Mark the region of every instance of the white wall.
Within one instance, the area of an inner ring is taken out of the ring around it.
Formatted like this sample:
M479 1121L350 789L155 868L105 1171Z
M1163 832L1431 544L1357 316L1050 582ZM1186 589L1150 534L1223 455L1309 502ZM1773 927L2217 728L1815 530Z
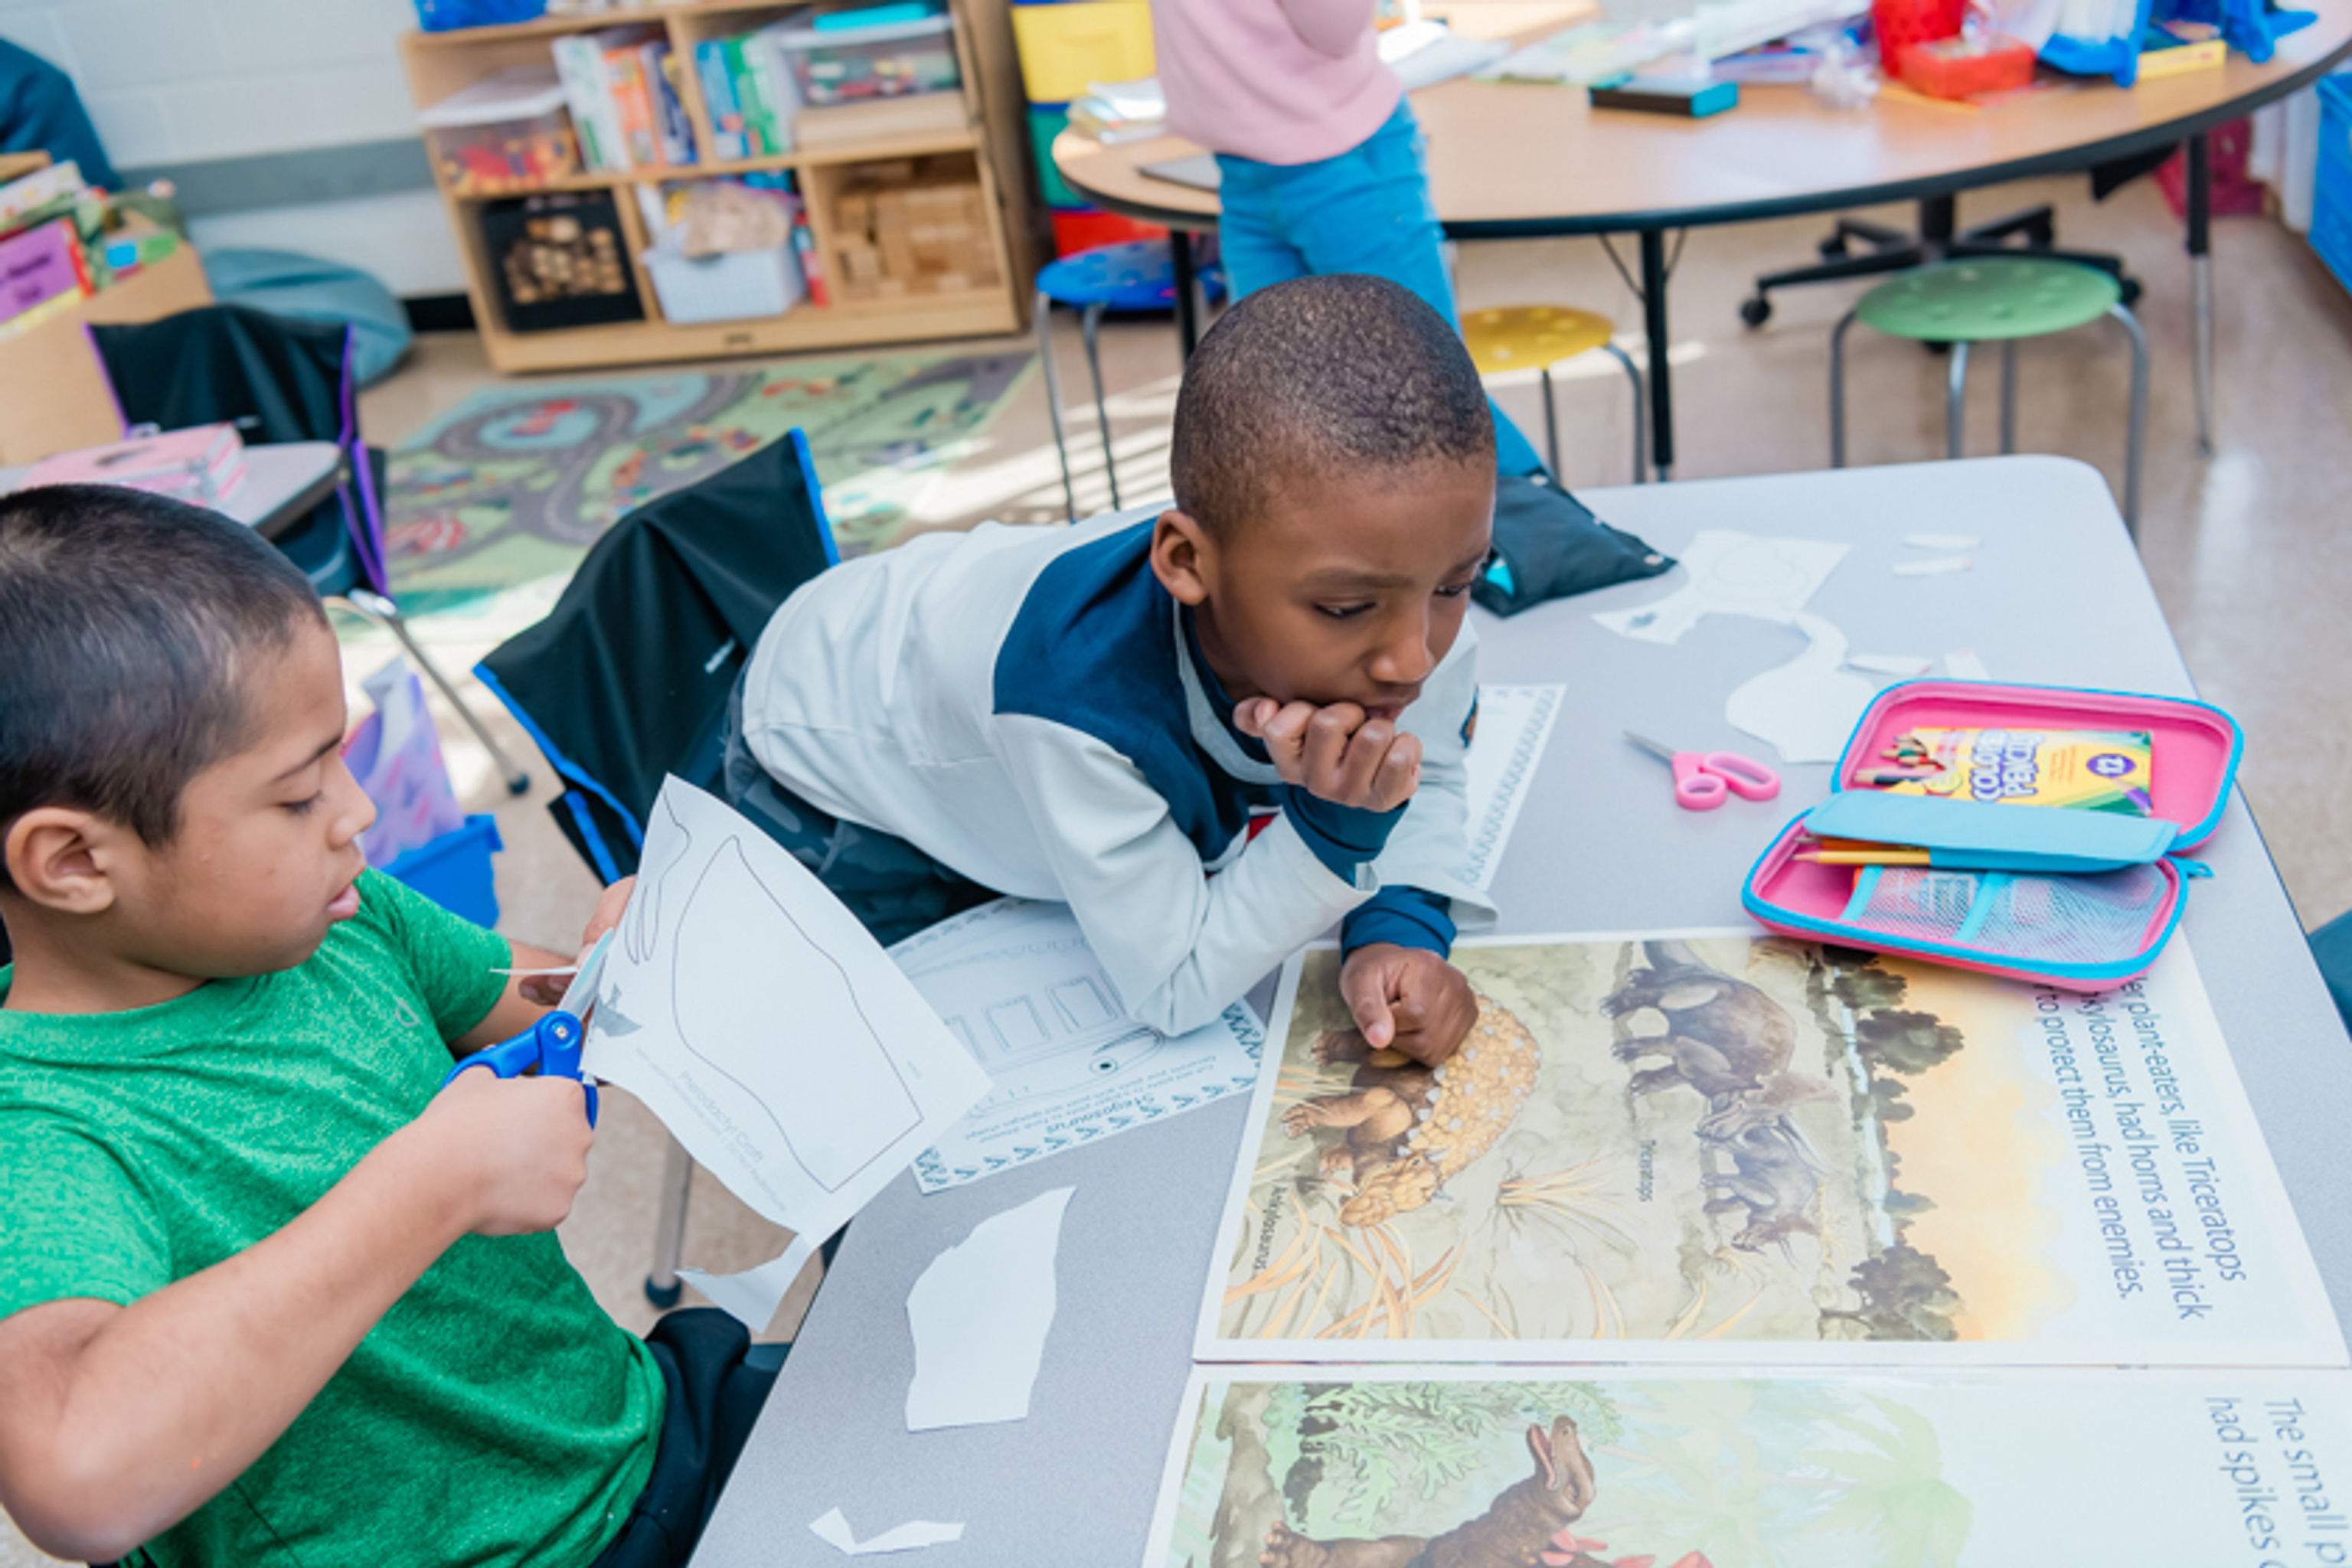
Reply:
M413 136L417 128L394 40L416 24L411 0L0 0L0 35L57 63L72 76L117 166L178 163ZM404 295L452 291L463 286L456 252L438 204L427 191L202 218L194 226L199 245L254 245L300 250L365 267Z

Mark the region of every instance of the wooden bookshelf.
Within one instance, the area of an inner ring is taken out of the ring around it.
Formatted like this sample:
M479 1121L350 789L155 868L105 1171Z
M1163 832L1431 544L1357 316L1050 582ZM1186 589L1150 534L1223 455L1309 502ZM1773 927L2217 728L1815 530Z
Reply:
M1021 89L1005 0L949 0L961 79L960 124L800 147L789 153L744 161L714 160L711 126L692 62L696 44L755 29L811 7L775 0L698 0L441 33L411 32L401 44L413 99L421 109L511 67L547 63L554 37L644 23L662 27L685 65L682 94L698 156L695 164L574 176L538 185L489 192L453 189L436 158L435 173L466 270L474 315L493 366L504 372L561 371L1011 333L1026 326L1031 281L1043 253ZM981 189L999 280L985 289L864 300L803 301L780 316L684 325L662 320L658 297L640 258L649 242L631 186L748 173L794 172L822 257L831 257L834 200L863 165L940 155L970 155ZM508 329L478 216L483 205L543 192L611 190L630 267L647 317L641 321L520 332Z

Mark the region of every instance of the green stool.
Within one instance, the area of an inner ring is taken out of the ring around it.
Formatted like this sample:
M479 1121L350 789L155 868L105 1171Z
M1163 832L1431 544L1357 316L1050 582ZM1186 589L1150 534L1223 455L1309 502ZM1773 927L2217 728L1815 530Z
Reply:
M1962 457L1965 383L1970 343L1999 342L2002 352L2000 452L2015 450L2016 342L2068 330L2108 315L2128 331L2133 353L2124 509L2127 528L2136 538L2148 378L2147 342L2134 314L2121 302L2121 285L2112 274L2075 262L2022 257L1975 258L1917 268L1873 289L1838 322L1831 340L1832 466L1846 466L1843 339L1857 318L1890 336L1951 345L1947 406L1948 453L1952 459Z

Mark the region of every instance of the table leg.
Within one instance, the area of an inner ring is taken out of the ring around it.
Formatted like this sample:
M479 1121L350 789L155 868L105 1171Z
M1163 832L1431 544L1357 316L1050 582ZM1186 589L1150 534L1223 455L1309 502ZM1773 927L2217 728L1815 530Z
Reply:
M1647 354L1648 394L1651 401L1651 430L1654 470L1658 482L1670 481L1675 459L1673 416L1668 361L1669 333L1666 302L1667 280L1664 233L1654 228L1640 233L1642 281Z
M1180 227L1170 231L1175 299L1174 304L1181 353L1187 362L1198 342L1199 330L1195 266L1190 233Z
M2213 330L2212 279L2210 251L2210 169L2209 137L2202 132L2189 137L2185 144L2187 247L2190 262L2193 305L2193 382L2197 440L2200 454L2210 456L2213 450L2211 415Z

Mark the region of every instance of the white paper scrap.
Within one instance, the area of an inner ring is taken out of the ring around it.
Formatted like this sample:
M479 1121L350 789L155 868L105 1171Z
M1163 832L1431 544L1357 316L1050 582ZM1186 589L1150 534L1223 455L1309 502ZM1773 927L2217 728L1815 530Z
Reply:
M1944 658L1945 673L1953 679L1985 680L1990 679L1989 668L1976 652L1970 648L1948 652Z
M842 1510L835 1507L811 1523L809 1529L822 1540L845 1554L858 1555L903 1552L961 1541L964 1528L961 1522L943 1523L927 1521L911 1521L861 1542L855 1540Z
M1056 1303L1055 1262L1063 1215L1073 1188L1050 1191L978 1224L965 1240L940 1254L916 1281L906 1304L917 1366L907 1397L906 1418L909 1432L1025 1419Z
M1475 733L1468 753L1466 785L1470 849L1463 872L1464 881L1482 892L1489 889L1548 742L1565 693L1565 685L1481 686L1477 696Z
M940 1192L1251 1090L1257 1074L1265 1029L1246 1003L1235 1002L1214 1022L1179 1037L1164 1037L1129 1017L1066 905L1006 899L981 906L919 932L889 950L893 958L994 1084L991 1091L916 1157L914 1173L923 1193Z
M1860 654L1848 654L1845 662L1848 667L1871 673L1904 678L1914 678L1925 675L1932 668L1935 661L1929 658L1906 656Z
M1980 547L1981 540L1979 536L1961 534L1916 533L1906 537L1904 543L1910 548L1946 552L1971 551Z
M1892 569L1895 574L1906 576L1919 576L1955 574L1971 569L1974 563L1973 557L1964 555L1945 555L1898 562Z
M1784 623L1793 620L1848 551L1843 542L1755 536L1735 531L1701 530L1679 556L1679 567L1685 580L1663 596L1633 608L1597 612L1594 617L1601 626L1631 638L1673 644L1704 616L1712 613L1743 615Z
M1843 668L1847 661L1847 638L1835 626L1815 616L1798 616L1796 625L1809 638L1809 647L1793 660L1750 679L1732 692L1725 704L1727 718L1738 730L1772 743L1784 762L1794 763L1834 762L1877 691L1875 685Z
M855 917L790 855L719 800L673 777L667 781L649 820L637 887L608 953L583 1052L583 1069L634 1093L704 1166L762 1216L794 1232L802 1255L835 1232L989 1089L988 1078ZM756 1331L763 1328L798 1269L792 1254L733 1279L713 1297Z

